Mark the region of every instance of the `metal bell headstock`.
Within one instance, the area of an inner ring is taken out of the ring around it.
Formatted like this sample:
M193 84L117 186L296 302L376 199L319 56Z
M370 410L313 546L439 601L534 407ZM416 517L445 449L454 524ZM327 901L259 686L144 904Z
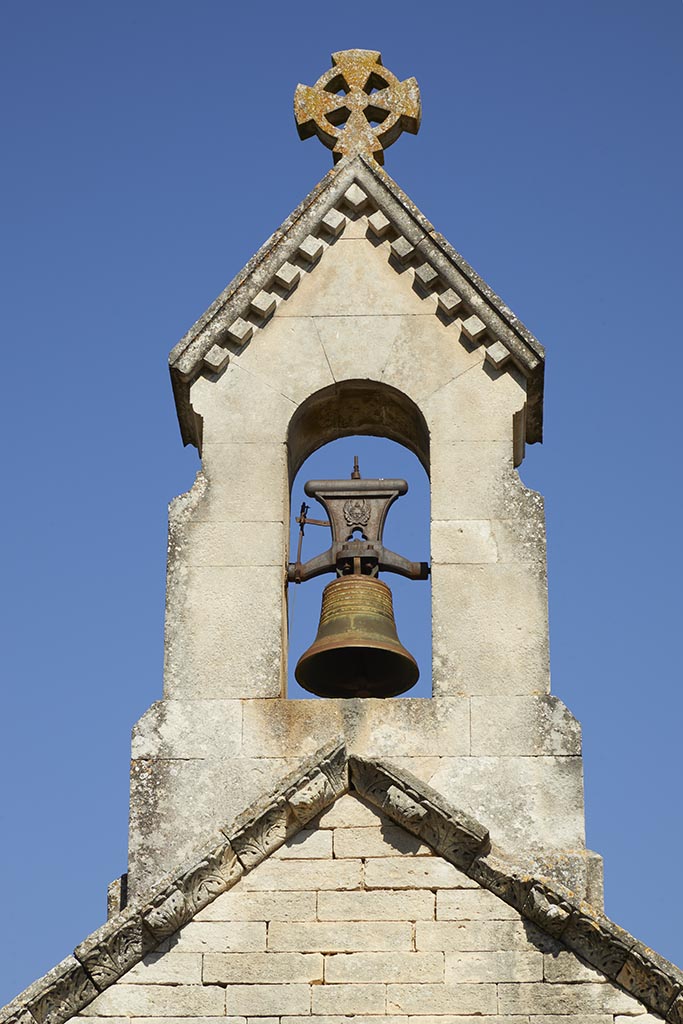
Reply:
M354 471L349 480L311 480L306 483L304 489L307 496L316 498L324 507L330 519L322 520L308 518L309 507L304 503L297 521L300 526L300 541L296 562L288 565L288 581L299 583L328 572L336 572L338 576L357 574L376 576L379 571L396 573L410 579L423 580L429 577L428 563L411 561L385 547L382 538L388 510L397 498L408 491L408 483L401 479L362 479L358 466L358 458L354 457ZM301 564L301 542L306 524L331 527L332 543L328 550Z

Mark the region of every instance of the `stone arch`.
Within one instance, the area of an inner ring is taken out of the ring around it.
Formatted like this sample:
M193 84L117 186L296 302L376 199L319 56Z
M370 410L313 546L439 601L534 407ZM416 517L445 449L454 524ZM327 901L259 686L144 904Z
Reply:
M287 438L290 484L303 463L314 451L333 440L354 434L382 436L402 444L419 458L428 475L430 470L429 431L424 415L417 404L403 392L385 383L367 379L352 379L337 382L312 394L300 404L292 416L288 427Z

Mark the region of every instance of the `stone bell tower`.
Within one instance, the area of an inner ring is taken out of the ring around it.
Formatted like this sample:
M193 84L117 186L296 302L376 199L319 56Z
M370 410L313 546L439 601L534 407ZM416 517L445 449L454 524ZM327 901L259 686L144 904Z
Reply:
M110 886L109 920L0 1013L0 1024L177 1024L348 1024L625 1024L632 1019L683 1024L683 974L603 915L600 857L585 849L580 726L550 692L543 499L523 486L517 473L527 443L541 441L543 349L382 169L384 150L404 130L417 132L421 106L416 81L396 79L373 50L334 53L332 67L313 87L297 87L294 110L301 137L316 136L333 151L336 164L235 278L171 353L171 375L183 439L201 452L202 468L193 487L170 505L164 692L133 729L128 885ZM306 564L287 547L291 482L308 455L332 439L354 434L384 435L415 452L430 476L432 513L429 564L413 563L382 546L382 518L404 488L402 480L310 481L307 493L323 500L332 528L331 548ZM313 652L344 659L312 665L302 682L325 697L291 701L286 692L288 590L319 572L332 573L334 638L321 625ZM417 579L431 573L433 605L433 694L413 698L411 658L394 642L382 575L392 570ZM370 593L374 626L383 615L389 624L384 638L349 612L359 593Z
M201 452L202 469L192 490L171 505L164 693L133 731L129 885L133 895L189 852L197 836L225 820L325 743L340 740L362 756L390 758L496 829L502 843L600 904L601 859L585 850L580 727L565 706L550 693L543 499L523 486L516 471L526 444L541 440L544 355L537 341L381 169L385 149L404 130L418 132L421 102L416 80L398 81L372 51L348 51L333 56L333 66L313 86L296 88L295 116L302 139L315 135L334 152L335 167L272 236L174 349L169 362L183 439ZM350 434L377 434L399 442L417 454L431 478L431 566L433 605L433 694L431 698L289 700L286 691L288 534L291 480L309 454L328 441Z

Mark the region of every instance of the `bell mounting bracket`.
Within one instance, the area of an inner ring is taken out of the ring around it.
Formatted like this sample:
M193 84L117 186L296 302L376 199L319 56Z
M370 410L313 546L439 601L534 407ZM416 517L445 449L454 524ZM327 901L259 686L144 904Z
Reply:
M421 580L427 579L430 571L428 563L411 561L384 546L382 540L387 513L394 501L409 490L407 482L401 479L363 479L359 473L357 456L351 478L347 480L309 480L303 488L307 496L314 498L322 504L329 518L322 520L308 518L309 506L303 503L297 521L300 527L297 561L289 564L287 574L288 582L300 583L326 573L335 572L339 576L358 574L375 576L381 571L395 573L410 579ZM328 550L303 563L300 558L305 525L329 526L332 533L332 543Z

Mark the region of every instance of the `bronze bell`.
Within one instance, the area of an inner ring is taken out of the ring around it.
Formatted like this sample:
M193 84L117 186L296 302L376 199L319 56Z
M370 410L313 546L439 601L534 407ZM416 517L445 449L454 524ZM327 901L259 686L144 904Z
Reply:
M371 576L356 574L338 577L325 587L318 630L315 640L298 661L294 675L303 688L319 696L330 697L389 697L398 695L411 688L419 679L419 670L414 658L401 644L396 631L391 590L385 583Z
M298 661L294 674L301 687L317 695L328 697L388 697L400 694L411 688L419 679L419 670L414 658L399 642L394 617L391 589L376 577L379 571L394 572L411 579L424 580L430 575L427 563L411 561L383 546L382 535L388 509L396 499L407 491L407 481L398 479L361 479L357 457L350 480L314 480L306 482L305 493L319 501L329 514L328 521L308 518L309 507L304 503L297 521L300 527L297 561L288 566L288 581L298 584L327 572L335 572L337 576L324 590L318 632L313 643ZM332 528L332 544L328 550L303 563L300 558L304 528L307 524Z

